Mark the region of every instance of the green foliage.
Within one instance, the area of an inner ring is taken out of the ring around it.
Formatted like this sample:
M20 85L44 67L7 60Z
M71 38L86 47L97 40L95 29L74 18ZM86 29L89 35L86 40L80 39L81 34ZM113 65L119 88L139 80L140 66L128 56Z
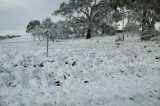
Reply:
M40 21L38 20L33 20L32 22L31 20L27 26L26 32L28 33L32 31L31 30L35 29L37 27L35 26L40 26Z
M145 40L145 36L147 37L146 39L148 39L148 34L149 34L151 38L154 35L156 35L152 33L148 33L149 30L150 32L155 29L154 28L155 23L160 21L160 0L110 0L111 5L114 10L117 10L118 7L124 7L133 11L136 12L136 22L137 20L140 24L141 22L142 32L141 38L142 36ZM115 19L117 19L118 15L114 15ZM147 31L147 35L146 33Z
M116 22L121 21L119 20L123 20L124 13L119 11L115 11L112 16L112 19Z
M77 18L76 21L77 22L79 25L77 25L76 27L80 25L82 27L86 29L90 29L86 32L91 33L92 29L94 25L94 22L98 22L99 23L104 19L106 18L107 14L109 14L110 11L109 6L106 0L69 0L69 2L67 3L63 2L63 4L62 2L58 10L54 11L53 15L57 15L59 14L66 17L67 19L72 20L74 19L75 22L75 18ZM81 23L83 23L83 25L81 25L80 24ZM83 27L85 26L86 26L88 27Z
M117 7L132 6L133 6L133 2L137 1L135 0L110 0L111 7L115 10L117 10Z
M55 11L53 11L55 12L51 14L56 15L58 15L59 14L63 16L67 16L68 14L68 17L72 14L74 9L72 8L74 7L69 4L66 4L64 1L62 4L61 2L59 9Z
M158 31L154 30L145 30L142 35L144 36L141 36L141 41L155 40L160 40L159 37L160 39L160 33Z

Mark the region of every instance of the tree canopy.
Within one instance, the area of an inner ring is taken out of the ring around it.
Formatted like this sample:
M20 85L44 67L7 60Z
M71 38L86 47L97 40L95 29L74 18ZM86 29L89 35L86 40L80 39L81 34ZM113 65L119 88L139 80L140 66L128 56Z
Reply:
M87 33L86 38L88 39L92 36L90 35L92 30L94 20L95 21L102 20L106 17L107 13L108 15L110 10L109 6L110 7L106 0L69 0L69 2L67 3L63 2L63 4L62 2L59 9L55 11L54 12L53 14L57 15L59 14L68 18L68 19L72 19L74 17L78 18L80 17L84 17L83 21L82 19L81 22L83 22L85 24L87 31Z
M32 30L36 28L36 26L40 26L40 21L38 20L32 20L32 22L31 20L27 26L26 32L28 33Z

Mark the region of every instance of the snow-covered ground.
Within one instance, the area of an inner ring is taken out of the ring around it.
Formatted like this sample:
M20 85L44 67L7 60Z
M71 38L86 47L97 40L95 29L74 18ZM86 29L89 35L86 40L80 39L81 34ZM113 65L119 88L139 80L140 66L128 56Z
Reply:
M156 42L139 42L137 38L132 39L127 38L125 42L115 42L115 37L99 37L88 40L84 39L68 40L62 40L54 43L50 42L49 57L45 57L46 47L46 42L34 43L31 37L23 37L9 40L0 41L0 106L160 106L160 43Z

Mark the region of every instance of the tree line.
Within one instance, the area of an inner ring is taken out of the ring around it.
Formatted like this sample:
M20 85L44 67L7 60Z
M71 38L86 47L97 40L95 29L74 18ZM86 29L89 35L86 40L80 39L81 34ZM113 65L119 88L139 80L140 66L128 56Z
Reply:
M26 32L31 33L35 39L36 35L40 40L46 39L44 38L50 39L53 41L55 39L67 39L71 38L86 37L84 38L89 39L93 36L114 35L116 34L116 24L119 20L123 22L123 30L132 31L139 31L140 28L141 30L141 40L150 40L155 37L159 35L159 34L155 29L155 23L160 22L160 0L69 0L68 2L64 2L60 4L59 8L52 13L54 15L60 15L66 18L64 19L66 20L56 22L52 22L50 18L46 18L41 22L38 20L34 20L29 22ZM128 22L125 27L124 25L124 19L127 18Z

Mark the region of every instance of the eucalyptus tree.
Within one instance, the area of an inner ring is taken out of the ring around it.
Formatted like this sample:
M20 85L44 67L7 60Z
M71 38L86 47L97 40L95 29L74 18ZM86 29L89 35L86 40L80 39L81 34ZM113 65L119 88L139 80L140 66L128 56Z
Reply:
M154 26L156 22L160 21L160 1L158 0L110 0L110 1L112 8L117 9L117 7L126 7L128 9L132 10L138 14L136 14L137 18L137 21L141 23L142 31L141 40L148 40L152 37L154 36L154 28L155 30Z
M26 31L27 33L31 33L30 32L33 28L34 30L36 26L40 26L40 24L41 24L39 20L33 20L29 22L27 26Z
M53 38L52 29L53 24L50 18L47 18L42 21L43 32L44 36L47 38L47 57L48 55L49 41L49 40L52 36Z
M145 0L139 1L137 0L133 3L137 4L135 6L137 7L134 9L138 14L139 17L138 20L141 24L142 28L142 31L141 40L149 40L153 37L157 35L155 32L155 27L154 27L156 22L160 22L159 16L158 18L160 11L159 13L160 9L160 8L157 3L159 3L160 5L160 2L157 0Z
M43 33L43 27L42 29L41 25L36 25L35 28L30 31L30 32L33 36L34 37L34 41L35 41L35 37L38 37L39 41L44 40Z
M31 33L34 39L34 43L35 42L35 38L37 35L40 40L40 36L39 36L41 32L40 27L41 24L39 20L33 20L29 22L27 26L26 31L27 33Z
M59 14L66 17L66 18L71 19L72 17L76 17L78 18L83 16L84 18L85 16L85 20L86 20L88 21L83 21L83 22L85 25L87 30L86 39L90 39L91 37L91 33L93 26L92 28L93 24L93 21L97 19L97 18L101 19L105 17L109 12L110 11L109 7L110 7L107 1L105 0L69 0L69 2L67 3L65 2L61 3L61 4L58 10L54 11L53 15L57 15Z
M71 29L72 33L72 37L79 38L80 37L84 37L85 35L85 31L86 27L85 24L87 21L85 17L81 16L82 17L72 17L69 21L68 19L68 24Z
M72 34L71 26L69 24L68 20L63 20L65 21L60 21L56 22L56 32L55 30L56 34L56 38L61 39L68 39Z

